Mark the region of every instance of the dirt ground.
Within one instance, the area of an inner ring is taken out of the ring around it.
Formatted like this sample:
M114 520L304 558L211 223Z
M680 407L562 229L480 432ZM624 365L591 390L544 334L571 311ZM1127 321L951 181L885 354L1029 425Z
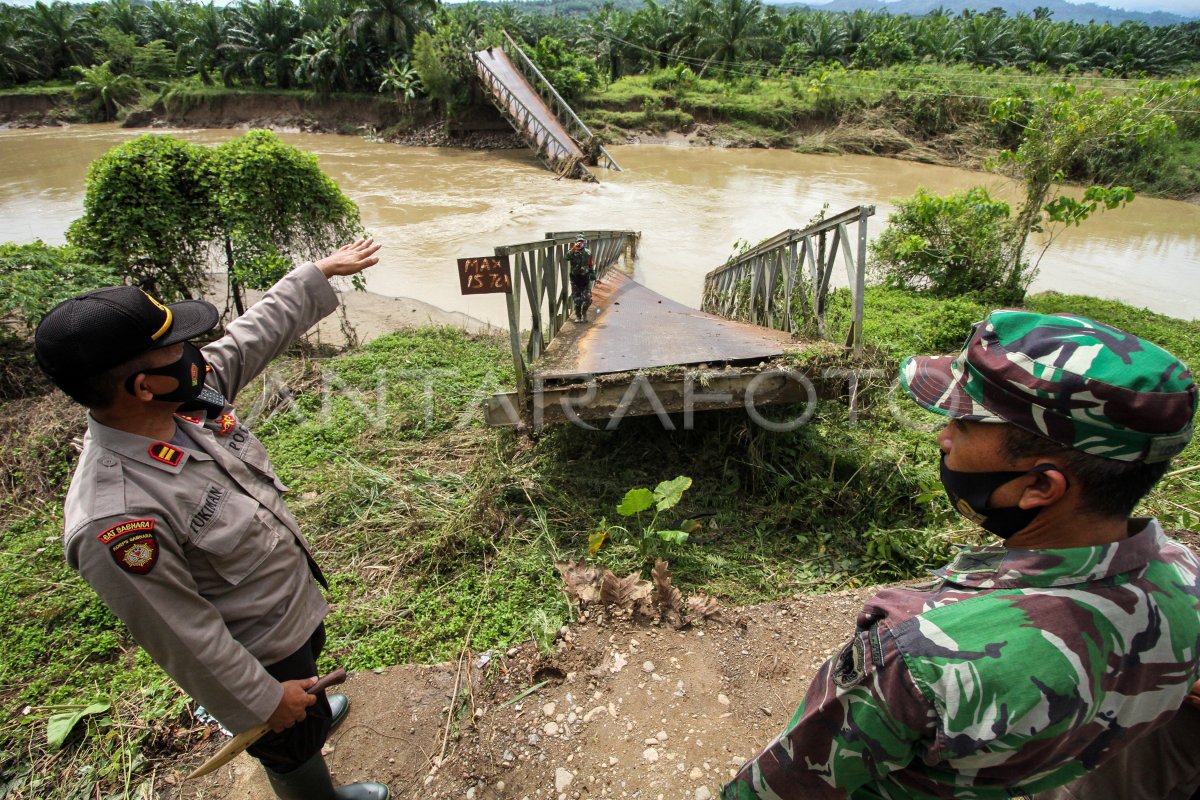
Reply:
M396 798L448 798L472 800L600 797L699 800L716 796L722 783L787 723L816 669L848 639L858 611L872 589L813 597L804 596L750 608L725 611L702 627L681 631L590 613L561 632L555 653L543 656L531 642L501 653L471 655L469 665L402 666L353 675L342 688L352 701L352 713L326 746L335 781L374 780L387 782ZM171 777L164 796L201 800L268 800L273 797L255 761L244 755L212 775L176 789L168 788L222 744L218 741ZM447 737L448 711L456 682L460 684L455 723Z
M543 654L530 642L501 653L464 653L460 663L397 666L352 675L341 690L351 698L352 713L325 746L334 781L378 780L389 784L394 798L430 798L437 800L578 800L582 798L637 798L641 800L710 800L734 772L787 724L816 670L848 640L859 610L877 587L818 596L802 596L748 608L722 610L718 618L686 630L633 622L626 616L585 610L576 623L561 629L554 653ZM159 782L160 797L184 800L271 800L273 796L256 762L244 754L210 776L186 784L180 779L225 743L220 735ZM1169 534L1200 554L1200 532L1174 530Z

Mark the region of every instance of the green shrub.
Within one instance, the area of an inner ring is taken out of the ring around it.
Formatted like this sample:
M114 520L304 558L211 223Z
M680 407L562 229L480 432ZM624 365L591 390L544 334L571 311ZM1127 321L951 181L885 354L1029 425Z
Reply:
M649 77L649 84L651 88L659 90L672 90L679 94L696 89L699 85L699 77L688 67L681 63L670 67L664 68L653 73Z
M89 290L119 284L120 276L110 268L89 263L84 252L77 248L68 246L56 247L38 241L31 244L0 243L0 318L23 326L30 334L43 315L59 302Z
M595 61L574 51L563 40L550 36L543 36L529 55L545 77L568 103L583 95L587 90L601 86L603 81Z
M871 246L870 271L888 287L929 292L938 297L976 296L1002 303L1019 301L1021 297L1007 296L1005 286L1012 255L1006 232L1010 217L1009 204L992 199L985 188L976 187L962 193L946 196L932 195L922 186L913 197L901 200L889 218L889 227Z

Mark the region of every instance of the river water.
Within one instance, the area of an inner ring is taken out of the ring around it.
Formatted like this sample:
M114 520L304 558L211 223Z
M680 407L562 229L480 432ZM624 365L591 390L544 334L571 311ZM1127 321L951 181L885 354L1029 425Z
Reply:
M505 309L500 296L459 296L455 259L490 254L495 246L541 239L544 232L583 229L633 229L643 233L636 278L659 292L694 307L700 301L704 273L724 262L738 240L756 242L786 228L803 227L828 202L830 215L859 204L876 204L872 233L882 231L895 198L911 195L919 185L942 194L982 183L1006 199L1015 199L1016 187L1000 176L874 157L801 155L792 152L643 145L614 147L611 152L626 170L620 174L601 171L599 185L554 179L525 151L479 152L453 149L404 147L338 135L284 133L281 139L316 153L323 167L359 206L367 229L385 244L380 265L369 272L368 289L380 294L415 298L503 326ZM1142 197L1124 209L1098 214L1078 228L1062 232L1045 255L1033 290L1051 289L1114 298L1186 319L1200 318L1200 205ZM0 131L0 241L62 243L67 225L81 213L86 165L111 147L141 133L108 126L77 126L66 128ZM221 142L237 131L170 131L181 138L209 144Z

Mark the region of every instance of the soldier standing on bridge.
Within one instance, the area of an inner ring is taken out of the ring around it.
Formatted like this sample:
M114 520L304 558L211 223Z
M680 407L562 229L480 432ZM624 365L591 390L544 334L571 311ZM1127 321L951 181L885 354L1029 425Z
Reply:
M596 277L592 256L586 245L586 236L580 232L568 253L570 283L572 304L576 321L581 322L586 321L586 316L591 304L591 290L592 284Z
M1130 334L1078 316L996 311L978 325L959 356L910 357L902 367L902 385L918 404L951 420L937 438L942 451L942 482L957 511L1004 541L998 545L966 547L926 585L883 590L865 604L850 642L820 669L786 731L748 762L723 790L723 798L1007 798L1051 790L1091 770L1143 735L1171 721L1196 680L1200 643L1200 564L1189 550L1164 535L1157 520L1129 515L1191 438L1198 391L1188 368L1168 352ZM1158 757L1138 770L1159 770Z

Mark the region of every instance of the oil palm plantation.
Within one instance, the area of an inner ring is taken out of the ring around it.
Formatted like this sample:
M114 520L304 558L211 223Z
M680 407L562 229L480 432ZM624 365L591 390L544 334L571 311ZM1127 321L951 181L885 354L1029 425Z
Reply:
M192 70L206 86L213 84L211 72L219 68L223 54L222 47L226 40L226 10L216 7L212 1L206 4L196 4L185 6L181 14L177 54L177 69L181 74Z
M292 58L295 54L300 33L298 8L289 0L248 0L232 11L228 24L226 42L221 48L228 56L225 75L235 71L248 77L257 86L273 85L284 90L292 86Z
M746 69L751 62L756 60L766 39L763 26L763 10L760 0L719 0L712 7L705 20L707 24L697 41L697 46L706 56L706 66L718 65L722 72L728 73Z
M49 77L61 75L70 67L90 64L94 53L100 42L89 17L82 8L61 2L55 2L48 5L40 0L26 14L28 54L36 57L39 74Z
M430 28L430 20L437 7L437 0L357 0L358 4L350 16L350 33L361 41L369 40L383 48L389 58L410 54L417 33Z

